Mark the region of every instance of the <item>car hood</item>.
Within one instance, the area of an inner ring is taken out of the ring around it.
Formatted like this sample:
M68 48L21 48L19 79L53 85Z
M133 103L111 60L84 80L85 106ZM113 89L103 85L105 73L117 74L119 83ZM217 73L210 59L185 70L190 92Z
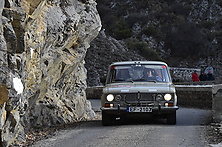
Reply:
M104 87L103 92L104 93L135 93L139 92L150 93L171 93L175 92L175 88L173 84L171 83L164 83L156 82L158 83L150 82L136 82L132 83L116 83L108 84Z

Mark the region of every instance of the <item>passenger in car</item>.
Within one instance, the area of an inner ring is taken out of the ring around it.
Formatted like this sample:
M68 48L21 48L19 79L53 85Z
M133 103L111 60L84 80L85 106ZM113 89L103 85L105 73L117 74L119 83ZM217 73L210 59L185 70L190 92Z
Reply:
M148 81L162 81L162 80L155 72L155 70L151 69L145 69L144 72L145 70L145 74L144 79Z

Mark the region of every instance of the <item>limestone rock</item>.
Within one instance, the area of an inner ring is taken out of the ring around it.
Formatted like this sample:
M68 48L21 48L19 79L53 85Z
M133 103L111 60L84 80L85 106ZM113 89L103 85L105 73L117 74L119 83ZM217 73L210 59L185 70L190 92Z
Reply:
M86 90L86 70L84 66L84 61L85 55L90 43L97 35L101 28L101 23L99 15L96 8L96 4L95 0L67 0L63 1L53 0L22 0L18 1L6 0L0 3L0 80L0 95L6 96L0 99L0 126L1 138L0 143L3 146L9 146L11 143L24 140L24 131L34 127L48 127L60 124L69 123L87 119L91 117L95 117L95 114L91 108L90 104L86 99L85 88Z

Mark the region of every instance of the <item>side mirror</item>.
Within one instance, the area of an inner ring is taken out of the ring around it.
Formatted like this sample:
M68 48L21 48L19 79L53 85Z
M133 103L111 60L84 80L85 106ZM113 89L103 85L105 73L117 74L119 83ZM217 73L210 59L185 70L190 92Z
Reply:
M104 76L100 78L100 82L105 85L106 79L106 77Z

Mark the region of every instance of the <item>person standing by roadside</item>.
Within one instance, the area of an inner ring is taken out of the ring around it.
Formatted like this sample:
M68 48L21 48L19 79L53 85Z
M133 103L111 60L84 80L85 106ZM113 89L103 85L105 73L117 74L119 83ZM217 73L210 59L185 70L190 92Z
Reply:
M192 81L196 82L199 81L200 81L199 78L198 74L196 73L196 69L192 74Z
M210 81L215 80L214 76L210 70L207 75L207 80Z
M202 81L206 81L207 79L207 74L204 72L202 72L199 76L199 80Z

